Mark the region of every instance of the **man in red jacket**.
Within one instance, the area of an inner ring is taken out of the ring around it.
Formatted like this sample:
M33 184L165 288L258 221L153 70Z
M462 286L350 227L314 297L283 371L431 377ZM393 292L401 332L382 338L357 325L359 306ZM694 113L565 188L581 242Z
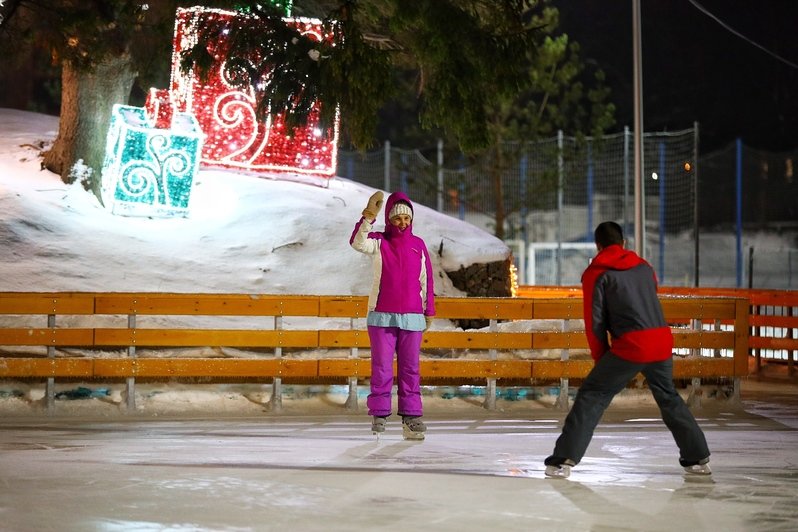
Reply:
M613 397L621 391L638 372L643 374L660 410L664 422L671 432L680 451L680 463L688 473L707 475L711 473L708 463L710 454L704 434L674 386L672 372L673 337L664 317L657 295L657 282L653 268L633 251L624 249L623 231L616 222L602 222L595 230L595 242L599 252L582 275L585 330L595 365L580 387L552 454L545 461L547 476L564 478L570 476L570 469L581 461L592 438L594 430Z

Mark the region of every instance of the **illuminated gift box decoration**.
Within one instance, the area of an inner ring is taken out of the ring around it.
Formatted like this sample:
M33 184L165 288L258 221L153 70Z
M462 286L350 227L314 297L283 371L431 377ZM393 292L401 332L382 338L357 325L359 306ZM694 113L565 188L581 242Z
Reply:
M115 214L166 217L187 215L195 175L199 168L199 158L204 136L195 118L189 114L177 113L173 114L170 129L155 129L153 120L149 119L144 108L116 104L113 108L102 172L102 196L104 205Z
M249 87L234 86L230 81L231 73L226 71L224 39L209 44L209 48L217 59L211 68L207 81L201 81L195 73L183 73L180 67L181 53L197 44L196 28L237 25L257 24L257 19L241 13L198 7L177 9L172 59L171 96L178 110L195 115L206 136L201 160L204 165L259 171L294 173L322 177L335 176L339 127L337 117L332 126L325 129L320 128L318 106L310 115L306 126L287 131L283 115L272 115L263 122L256 119L254 91ZM289 17L288 22L297 26L303 35L309 35L318 41L332 39L332 35L324 35L321 22L317 20Z
M154 122L155 127L159 129L170 129L175 110L175 106L171 99L171 95L168 90L162 89L150 88L145 103L145 109L148 119Z

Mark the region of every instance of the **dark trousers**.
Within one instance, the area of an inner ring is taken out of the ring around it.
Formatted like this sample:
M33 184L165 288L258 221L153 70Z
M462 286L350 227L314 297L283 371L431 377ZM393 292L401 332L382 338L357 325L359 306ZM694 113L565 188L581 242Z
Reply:
M692 414L673 385L673 359L652 363L636 363L628 361L608 352L599 359L578 390L574 403L565 421L562 433L556 442L553 455L546 459L546 465L559 465L567 458L577 464L581 461L592 438L596 426L615 395L625 388L639 371L643 374L660 410L663 421L671 432L680 452L680 464L692 465L709 457L710 453L705 437Z

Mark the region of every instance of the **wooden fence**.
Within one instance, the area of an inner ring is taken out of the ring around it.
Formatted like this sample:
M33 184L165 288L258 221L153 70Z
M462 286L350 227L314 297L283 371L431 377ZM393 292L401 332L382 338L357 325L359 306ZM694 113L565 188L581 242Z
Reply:
M356 405L356 384L370 375L370 360L358 351L370 348L365 323L367 300L358 296L319 296L214 294L107 293L0 293L0 379L47 379L47 403L52 407L54 380L99 381L127 380L129 409L135 409L133 388L135 381L158 379L264 382L273 382L272 408L280 409L282 383L347 382L351 388L348 406ZM431 330L424 334L421 366L422 384L464 383L486 385L486 407L495 408L495 386L506 384L531 384L557 380L582 379L593 365L588 356L571 356L588 348L581 323L583 302L572 294L532 297L510 298L437 298L437 318L456 320L485 320L484 329ZM676 347L693 354L675 359L674 374L676 379L731 378L736 382L748 372L749 303L745 299L725 297L661 297L664 311L673 328ZM250 354L244 358L213 355L173 357L142 355L181 348L248 348ZM194 325L197 316L241 320L242 326L224 328ZM525 321L554 324L552 330L502 330L502 323ZM148 317L169 317L176 324L154 327L144 323ZM341 329L319 328L330 320L344 321ZM305 318L304 325L285 327L288 318ZM557 359L539 359L535 353L557 351ZM467 358L453 358L459 354L467 354Z
M795 364L798 359L798 290L782 290L682 287L660 287L660 293L664 295L695 297L726 297L743 298L748 301L749 324L750 328L748 342L749 354L754 357L756 372L761 371L762 361L786 364L788 374L793 377L796 373ZM582 297L579 287L558 287L524 286L519 288L518 293L520 297Z

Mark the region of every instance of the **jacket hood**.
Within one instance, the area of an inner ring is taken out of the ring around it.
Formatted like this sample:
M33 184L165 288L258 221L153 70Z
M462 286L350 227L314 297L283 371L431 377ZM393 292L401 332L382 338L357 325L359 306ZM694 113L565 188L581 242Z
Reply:
M386 232L393 233L395 228L397 234L402 233L390 223L389 214L394 205L399 201L404 201L409 205L413 214L413 219L411 219L410 225L405 229L404 233L412 233L413 221L415 217L415 213L413 204L407 194L399 191L391 193L385 204L384 213Z
M627 270L635 267L645 262L641 257L637 255L634 251L625 249L619 245L611 245L603 249L591 262L590 266L603 269L622 270Z

